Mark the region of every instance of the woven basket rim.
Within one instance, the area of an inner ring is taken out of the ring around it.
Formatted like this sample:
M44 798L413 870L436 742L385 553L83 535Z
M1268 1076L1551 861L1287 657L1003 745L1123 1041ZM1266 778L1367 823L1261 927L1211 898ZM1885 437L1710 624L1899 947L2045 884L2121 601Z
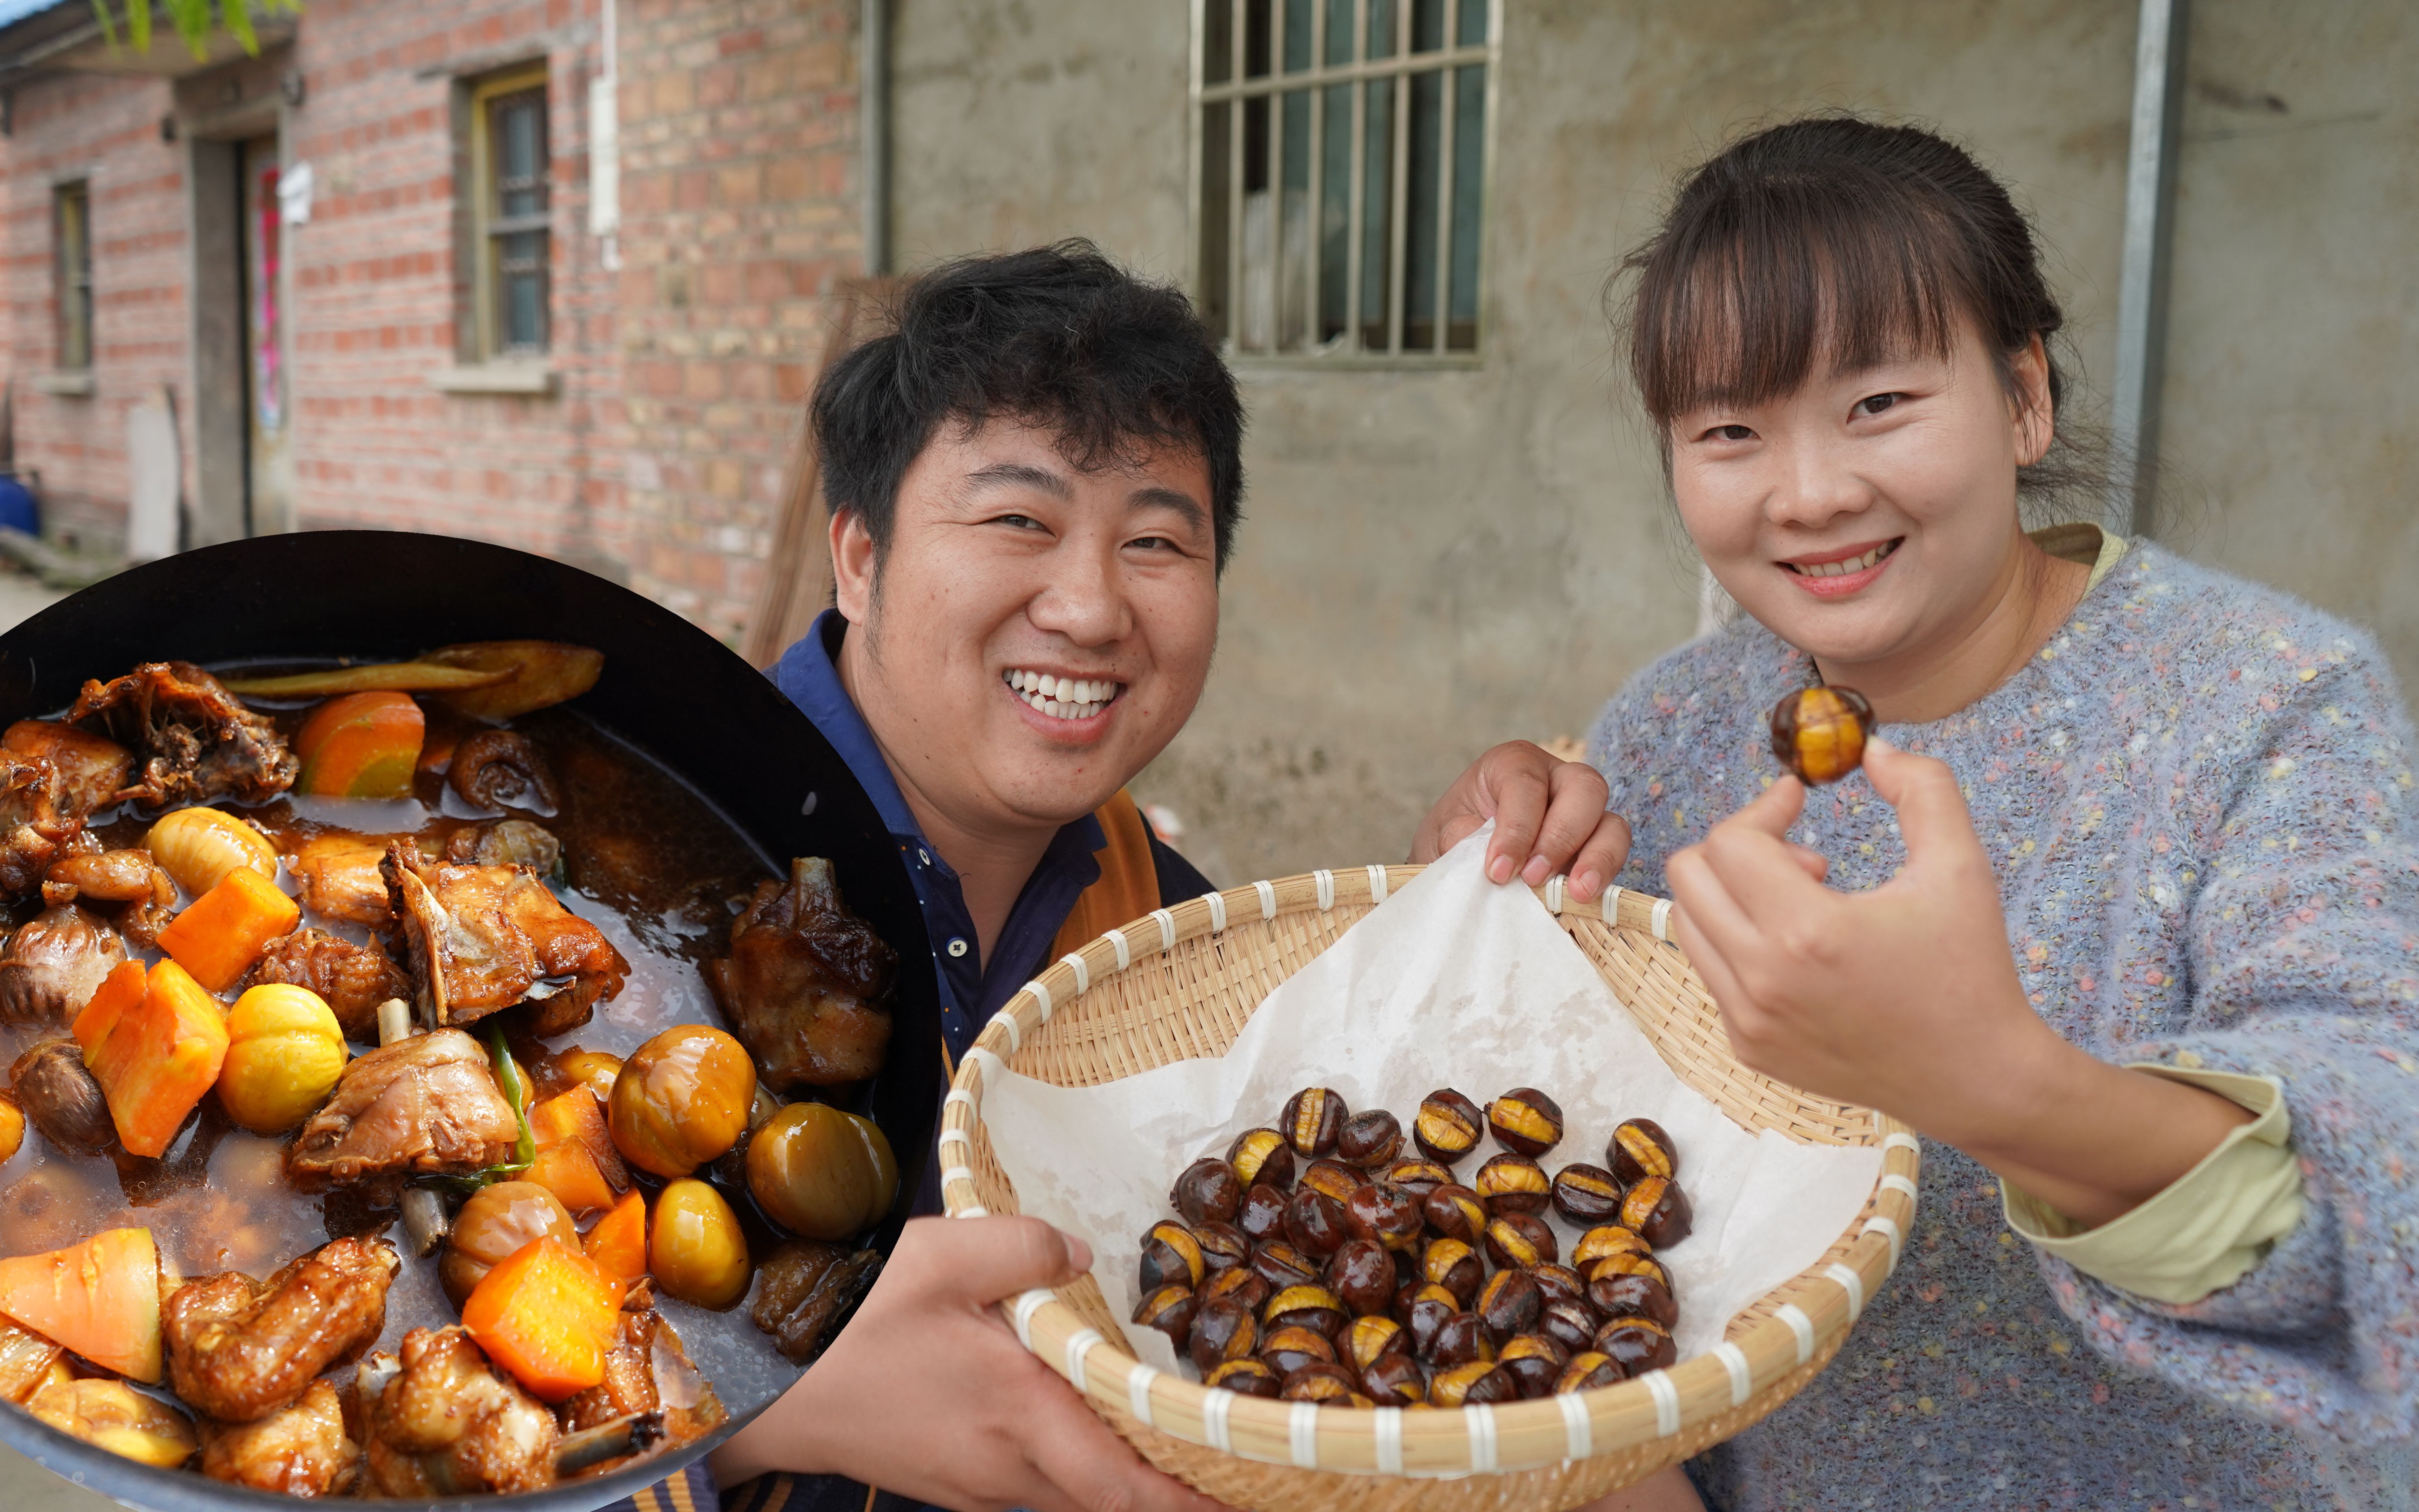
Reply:
M1049 1288L1030 1290L998 1304L1022 1344L1076 1387L1106 1417L1127 1416L1186 1443L1263 1463L1331 1472L1421 1476L1501 1473L1626 1452L1746 1406L1814 1361L1827 1361L1900 1259L1912 1227L1922 1148L1908 1125L1869 1109L1870 1137L1843 1142L1883 1149L1883 1166L1868 1199L1832 1251L1739 1315L1765 1311L1710 1350L1616 1385L1537 1399L1441 1410L1336 1407L1253 1397L1165 1373L1139 1361ZM950 1217L986 1217L971 1167L984 1083L1058 1011L1156 946L1163 955L1182 942L1225 933L1232 920L1274 920L1284 914L1364 902L1374 907L1424 868L1373 865L1263 881L1168 905L1105 933L1048 967L989 1020L953 1072L938 1136L944 1211ZM1591 904L1571 901L1560 875L1533 890L1553 915L1593 918L1672 950L1669 900L1614 887Z

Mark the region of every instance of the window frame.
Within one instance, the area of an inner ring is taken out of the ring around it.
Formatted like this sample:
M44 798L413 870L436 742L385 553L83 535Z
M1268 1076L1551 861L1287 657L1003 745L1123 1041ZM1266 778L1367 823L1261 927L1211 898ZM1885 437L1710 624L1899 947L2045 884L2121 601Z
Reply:
M54 370L62 373L89 374L96 364L96 301L94 294L90 177L82 177L52 184L54 257L53 261L54 330Z
M1333 65L1326 62L1328 0L1269 0L1270 69L1264 76L1244 77L1250 0L1228 0L1230 77L1216 85L1206 81L1210 0L1193 0L1188 102L1189 283L1199 309L1209 307L1205 252L1209 108L1227 102L1225 269L1224 356L1235 365L1395 370L1480 367L1488 354L1491 318L1487 251L1498 179L1496 144L1500 111L1502 0L1486 0L1487 39L1472 46L1452 41L1456 0L1444 0L1445 44L1425 52L1410 51L1416 0L1396 0L1393 55ZM1410 199L1410 79L1433 74L1441 80L1439 147L1435 346L1419 349L1406 347L1406 300L1399 295L1386 303L1387 349L1362 347L1362 320L1347 318L1347 340L1329 349L1317 341L1321 316L1320 241L1312 238L1305 346L1294 350L1244 347L1239 334L1243 281L1245 100L1270 100L1267 154L1271 177L1270 241L1283 246L1283 99L1299 91L1310 97L1307 207L1316 218L1324 193L1324 92L1333 85L1349 85L1353 185L1348 195L1345 309L1355 313L1363 307L1367 202L1363 139L1367 128L1370 81L1394 80L1386 276L1401 291L1409 275L1407 212ZM1455 70L1473 65L1485 68L1471 347L1451 348L1453 131L1457 109ZM1311 18L1310 67L1287 72L1280 56L1286 12L1292 6L1308 6ZM1364 52L1372 0L1351 0L1356 54Z
M466 92L470 193L467 216L472 273L470 283L471 356L481 363L531 363L547 361L551 355L553 283L551 264L556 239L553 223L557 198L551 170L553 162L552 98L549 66L542 60L491 74L469 83ZM546 209L533 215L507 218L499 212L496 154L499 145L491 126L496 105L506 98L534 90L541 93L545 115ZM542 234L546 250L541 270L544 337L537 345L507 345L502 334L501 239L530 231Z

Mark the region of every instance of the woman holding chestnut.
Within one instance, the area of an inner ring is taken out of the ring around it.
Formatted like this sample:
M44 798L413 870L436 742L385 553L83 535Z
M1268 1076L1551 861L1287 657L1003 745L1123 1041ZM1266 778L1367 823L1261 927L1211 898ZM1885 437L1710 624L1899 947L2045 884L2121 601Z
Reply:
M2411 722L2381 656L2363 634L2292 599L2084 526L2026 534L2019 501L2058 471L2059 324L2028 224L1995 178L1929 132L1823 117L1745 138L1687 178L1661 232L1632 257L1631 367L1660 437L1681 520L1745 619L1651 666L1609 703L1581 765L1519 744L1488 751L1430 813L1413 856L1427 859L1490 817L1496 880L1566 872L1580 900L1612 882L1674 897L1676 935L1712 991L1739 1057L1780 1081L1902 1117L1926 1137L1922 1205L1902 1265L1820 1381L1745 1435L1626 1499L1635 1507L1927 1506L2411 1506L2419 1469L2419 871ZM1811 791L1774 761L1764 719L1782 696L1821 682L1861 691L1877 723L1860 771Z

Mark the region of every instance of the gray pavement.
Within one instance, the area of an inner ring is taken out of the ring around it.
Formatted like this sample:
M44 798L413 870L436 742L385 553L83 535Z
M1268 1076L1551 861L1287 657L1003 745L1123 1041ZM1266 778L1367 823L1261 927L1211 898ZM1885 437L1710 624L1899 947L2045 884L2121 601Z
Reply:
M0 1444L0 1507L9 1512L105 1512L118 1504L39 1466L13 1450ZM5 630L67 595L42 586L27 576L0 572L0 630Z

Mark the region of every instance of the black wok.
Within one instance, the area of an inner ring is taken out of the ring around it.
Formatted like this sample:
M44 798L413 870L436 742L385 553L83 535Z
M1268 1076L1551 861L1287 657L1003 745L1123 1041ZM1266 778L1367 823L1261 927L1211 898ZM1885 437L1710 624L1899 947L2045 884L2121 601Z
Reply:
M875 1242L887 1254L918 1188L938 1100L938 1004L922 918L895 842L833 748L771 682L707 633L636 593L553 561L493 545L413 533L347 531L270 536L208 548L134 568L77 594L0 637L0 724L64 708L88 676L112 677L143 661L175 658L208 665L266 657L399 659L449 641L548 638L595 646L607 656L599 683L571 705L687 780L778 865L795 855L831 857L849 902L907 962L897 989L887 1069L872 1086L871 1114L886 1131L901 1164L900 1197ZM292 1499L133 1463L51 1428L21 1412L0 1408L0 1441L84 1487L156 1512L293 1507ZM586 1512L652 1484L707 1452L759 1412L795 1374L783 1368L773 1385L723 1394L732 1419L719 1433L617 1475L512 1497L454 1497L428 1505L485 1504L531 1512Z

